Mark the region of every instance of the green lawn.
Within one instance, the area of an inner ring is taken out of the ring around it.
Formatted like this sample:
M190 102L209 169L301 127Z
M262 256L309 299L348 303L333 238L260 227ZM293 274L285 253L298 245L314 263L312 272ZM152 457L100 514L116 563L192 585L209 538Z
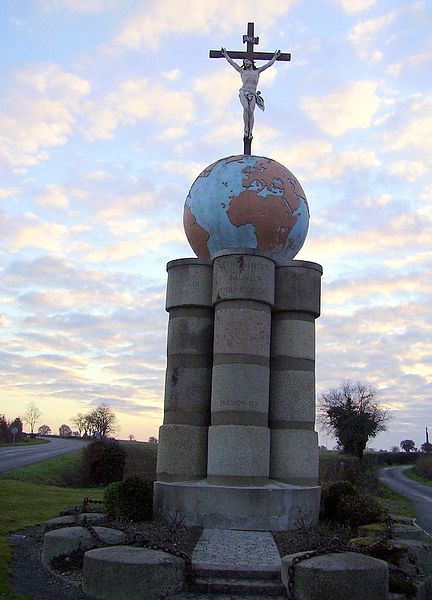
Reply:
M41 484L57 486L61 486L70 485L72 479L78 468L82 453L82 449L65 454L34 464L24 467L8 471L1 476L10 479L22 481L28 483Z

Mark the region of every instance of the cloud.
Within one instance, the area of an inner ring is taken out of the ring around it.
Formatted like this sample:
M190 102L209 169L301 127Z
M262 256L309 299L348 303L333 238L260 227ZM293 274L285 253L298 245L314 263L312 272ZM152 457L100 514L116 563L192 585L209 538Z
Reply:
M355 46L358 54L361 58L375 62L381 60L383 53L374 47L378 38L383 32L397 17L401 10L394 9L386 14L363 21L356 24L351 31L348 36L349 41Z
M412 12L416 12L424 8L424 4L422 1L406 5L401 5L382 15L358 22L352 29L348 35L348 39L354 46L360 58L373 62L379 61L383 58L383 54L379 49L375 47L378 41L382 44L388 42L388 38L385 34L389 26L398 18Z
M317 97L303 97L300 103L301 109L319 126L321 130L333 137L343 136L348 130L370 127L373 116L379 108L381 103L380 99L376 92L378 85L376 81L358 81L349 83L344 87L325 96Z
M69 201L62 186L54 184L46 185L44 192L36 197L36 201L38 205L43 207L62 210L69 208Z
M423 96L419 94L402 104L398 111L391 116L386 124L386 129L383 134L383 138L386 148L391 151L398 151L410 149L417 153L419 159L430 167L432 166L432 162L430 162L432 146L432 96Z
M0 188L0 200L3 199L12 198L18 195L20 191L19 188L13 187L6 187L4 188Z
M426 47L422 51L414 53L404 57L388 66L387 71L391 76L398 77L403 72L410 72L421 69L424 66L429 64L432 60L432 40L428 40Z
M0 213L0 231L2 231L2 245L7 246L8 250L14 253L27 248L37 248L49 251L55 253L62 251L62 243L68 233L67 227L62 224L45 221L40 221L33 215L29 213L21 215L8 215Z
M402 178L411 183L424 176L429 170L426 165L418 161L401 160L389 163L387 167L387 172L391 175Z
M174 69L163 73L162 72L162 76L166 79L170 81L174 81L178 80L182 73L180 69Z
M56 65L35 65L16 72L13 81L7 86L0 109L0 157L15 170L24 169L48 158L48 150L54 147L64 145L73 131L75 120L74 114L79 108L80 102L90 91L89 82L75 75L63 71Z
M348 171L356 171L379 166L380 162L374 150L360 147L353 150L340 151L327 141L319 139L300 140L286 147L282 146L276 147L273 152L275 158L284 164L293 164L305 180L336 179Z
M376 0L334 0L334 2L340 6L344 11L350 14L361 12L367 10L376 4Z
M120 261L139 256L149 250L153 251L159 249L162 245L175 242L186 243L186 239L183 227L172 226L168 225L165 227L160 227L139 235L138 237L103 246L101 245L97 248L89 248L85 255L86 262L97 263L107 261Z
M193 119L195 110L190 91L174 90L160 84L150 82L146 79L136 79L122 82L118 90L109 93L106 97L99 100L88 101L85 106L88 123L82 130L89 140L104 139L112 138L116 128L122 125L133 125L143 119L155 121L167 127L182 127Z
M136 50L145 49L158 50L163 38L170 36L170 44L179 36L197 34L207 37L211 34L228 33L239 28L244 29L245 15L253 15L254 20L263 30L277 22L280 17L288 12L290 8L296 4L296 0L281 0L272 6L270 11L268 5L260 0L238 0L234 3L229 0L221 0L215 3L210 0L190 0L187 12L183 5L175 0L164 0L164 2L155 3L141 2L135 13L123 22L113 40L105 49L108 53L115 50L132 49Z
M117 5L116 0L37 0L37 5L42 11L50 13L63 11L67 13L95 13L114 9Z

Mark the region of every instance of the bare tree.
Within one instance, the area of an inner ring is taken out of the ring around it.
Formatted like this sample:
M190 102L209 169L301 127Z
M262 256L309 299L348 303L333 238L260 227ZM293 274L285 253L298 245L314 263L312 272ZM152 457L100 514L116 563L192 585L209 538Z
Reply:
M34 428L40 417L42 413L36 405L31 401L27 406L26 411L22 419L30 426L32 435L34 432Z
M90 413L89 418L94 435L95 434L101 437L106 437L110 435L113 435L120 429L114 412L107 404L102 404Z
M72 422L75 426L78 432L79 436L85 435L88 431L88 427L87 416L82 414L83 413L79 413L74 417L72 418Z

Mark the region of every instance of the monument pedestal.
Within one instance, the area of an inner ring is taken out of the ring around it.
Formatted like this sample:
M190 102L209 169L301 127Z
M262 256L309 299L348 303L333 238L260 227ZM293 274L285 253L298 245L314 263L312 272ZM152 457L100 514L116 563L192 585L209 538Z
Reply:
M265 531L281 531L295 529L301 526L312 527L318 524L320 497L320 486L297 486L273 480L258 486L242 486L214 485L204 479L199 481L171 482L156 482L154 486L154 499L156 511L168 518L182 521L188 525L210 528Z
M321 266L303 261L288 261L281 265L256 250L224 251L215 256L213 262L193 259L173 261L168 265L167 309L170 313L164 423L161 427L157 469L158 479L154 488L154 514L181 520L187 524L212 528L269 531L294 529L300 525L311 527L318 522L320 491L318 484L318 442L314 429L315 407L315 320L319 315Z

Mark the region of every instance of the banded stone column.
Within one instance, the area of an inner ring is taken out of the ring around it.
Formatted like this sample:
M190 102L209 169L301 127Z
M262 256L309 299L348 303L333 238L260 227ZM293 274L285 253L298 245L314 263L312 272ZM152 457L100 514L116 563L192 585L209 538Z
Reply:
M214 259L213 272L213 300L215 307L211 410L211 423L209 435L207 478L210 483L221 485L259 485L269 480L270 434L268 427L269 362L271 324L271 309L274 299L274 261L246 250L236 254L223 253Z
M320 315L320 280L322 273L322 267L316 263L294 260L276 268L275 281L275 302L272 325L271 370L269 418L271 432L271 459L270 478L291 484L311 486L317 485L318 471L318 447L317 434L314 430L315 418L315 319Z
M207 442L210 408L213 332L213 313L211 293L212 287L212 262L195 259L181 259L169 262L167 266L168 276L166 307L169 314L164 410L164 424L160 427L157 466L157 477L159 481L169 482L201 479L206 477L207 465Z

